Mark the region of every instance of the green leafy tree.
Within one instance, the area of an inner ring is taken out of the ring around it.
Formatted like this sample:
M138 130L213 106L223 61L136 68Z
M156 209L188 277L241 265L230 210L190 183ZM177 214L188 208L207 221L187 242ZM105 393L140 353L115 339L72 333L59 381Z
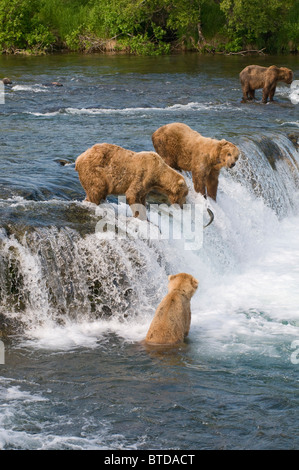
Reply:
M259 0L221 0L220 7L225 14L227 21L227 30L233 40L232 42L236 47L240 49L250 43L254 43L261 46L266 45L268 39L278 33L288 12L294 3L294 0L269 0L265 1Z
M39 0L0 0L0 44L2 49L8 52L12 52L18 49L34 48L39 49L45 49L49 47L53 41L54 37L45 25L40 24L38 16Z
M202 39L200 20L200 9L202 0L133 0L129 1L125 0L94 0L91 20L89 26L91 30L95 31L100 29L107 37L121 37L121 40L131 46L139 41L144 44L150 42L159 46L160 50L163 44L173 41L195 44Z
M299 0L223 0L0 0L0 46L2 51L9 52L20 50L29 50L36 52L65 48L69 50L88 51L104 50L102 46L109 42L117 49L123 49L138 54L161 54L168 53L175 48L180 49L207 51L222 50L238 51L249 46L266 47L268 51L298 50L299 46Z

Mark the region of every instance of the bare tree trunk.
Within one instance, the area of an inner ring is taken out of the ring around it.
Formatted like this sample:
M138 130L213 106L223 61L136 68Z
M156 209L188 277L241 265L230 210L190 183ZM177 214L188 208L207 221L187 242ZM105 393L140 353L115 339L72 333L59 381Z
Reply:
M198 45L200 45L200 43L205 43L205 39L202 32L201 25L201 5L199 5L199 9L198 14L199 20L197 24L198 36Z

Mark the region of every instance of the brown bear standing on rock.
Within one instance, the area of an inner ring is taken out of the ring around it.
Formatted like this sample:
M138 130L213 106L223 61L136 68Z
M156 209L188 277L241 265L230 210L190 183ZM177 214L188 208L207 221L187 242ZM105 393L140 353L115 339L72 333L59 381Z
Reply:
M104 143L94 145L79 156L76 161L75 168L78 172L80 181L86 193L86 200L93 203L98 204L109 195L126 195L127 202L130 206L134 204L140 204L145 205L145 199L147 194L153 189L167 195L171 205L176 203L182 206L186 201L186 197L188 193L188 188L183 176L168 166L159 155L154 152L141 152L137 153L112 144ZM135 217L140 214L134 212Z
M190 301L198 286L198 281L192 275L184 273L169 276L168 293L160 303L155 313L144 342L145 344L154 345L174 345L182 342L189 332L191 320L191 314Z
M293 73L290 69L273 65L269 67L265 67L256 65L249 65L242 70L239 74L243 93L243 102L255 99L255 90L261 88L263 89L262 102L266 103L269 97L269 101L273 101L273 97L275 93L277 82L280 81L291 84L293 80Z
M153 144L156 151L165 161L171 167L178 170L191 171L195 191L200 193L205 196L206 188L208 196L216 200L219 173L222 167L227 167L232 168L235 164L239 156L239 149L233 144L225 140L220 140L204 137L183 123L171 123L161 127L153 133L152 138Z

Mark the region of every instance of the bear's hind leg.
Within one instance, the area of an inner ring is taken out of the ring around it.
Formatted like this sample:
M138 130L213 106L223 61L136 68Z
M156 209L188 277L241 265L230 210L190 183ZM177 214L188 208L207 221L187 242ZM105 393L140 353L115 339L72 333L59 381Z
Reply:
M262 103L266 104L270 93L270 90L268 86L267 86L263 88ZM273 95L272 98L273 100Z
M248 99L250 100L254 100L255 98L255 90L250 88L248 92Z
M247 102L249 98L249 86L247 84L243 84L242 86L242 90L243 94L242 102Z

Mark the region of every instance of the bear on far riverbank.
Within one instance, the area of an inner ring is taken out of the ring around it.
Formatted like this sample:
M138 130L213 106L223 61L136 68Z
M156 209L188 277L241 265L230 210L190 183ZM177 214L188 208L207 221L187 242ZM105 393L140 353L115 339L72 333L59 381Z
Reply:
M242 101L253 100L255 97L255 90L261 88L263 89L262 102L266 103L269 97L269 101L273 101L273 97L275 93L277 82L280 81L291 84L293 80L293 73L291 69L284 67L278 67L274 65L266 67L255 65L249 65L242 70L239 75L243 93L243 97Z

